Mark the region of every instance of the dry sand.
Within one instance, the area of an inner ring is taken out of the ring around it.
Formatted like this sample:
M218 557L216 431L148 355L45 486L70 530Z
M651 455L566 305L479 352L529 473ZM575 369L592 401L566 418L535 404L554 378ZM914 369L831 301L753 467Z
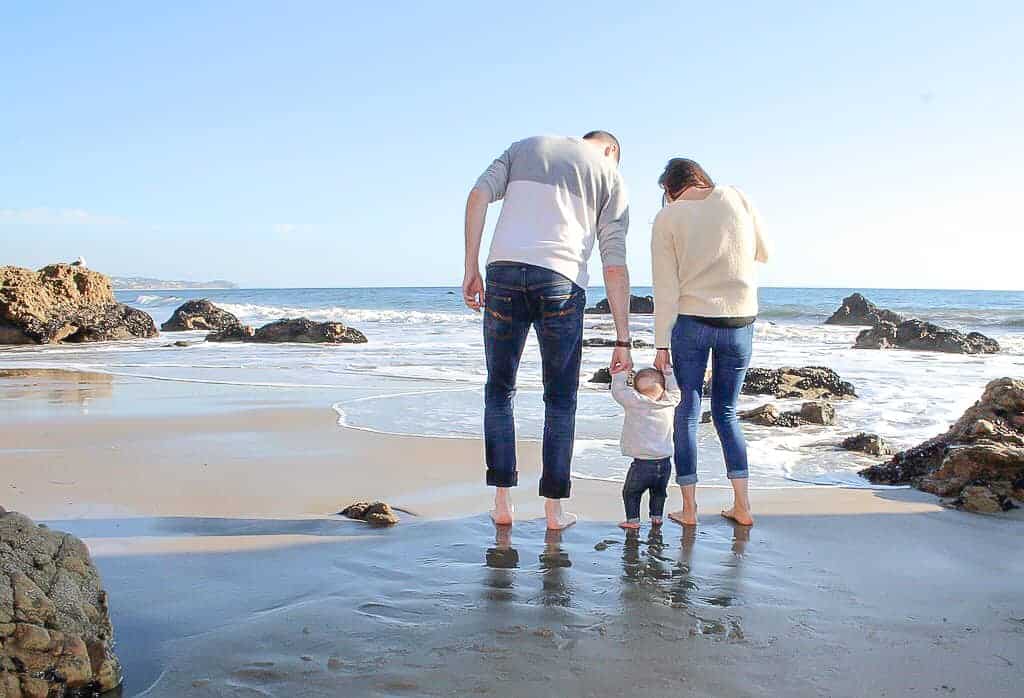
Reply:
M554 695L837 696L916 695L1017 696L1024 692L1024 523L1020 516L983 517L944 509L931 497L908 491L882 492L811 488L753 492L759 523L752 529L734 527L714 513L727 499L723 490L700 489L701 523L696 531L670 525L628 536L614 525L622 513L615 484L577 480L571 506L584 520L561 535L547 534L538 520L526 520L499 531L487 520L479 441L388 437L338 428L322 396L57 373L0 376L0 504L80 535L88 542L106 582L127 677L124 695L169 696ZM384 498L415 513L394 529L378 530L329 515L355 498ZM533 474L526 468L515 500L522 519L540 515ZM536 463L537 447L524 444L522 462Z

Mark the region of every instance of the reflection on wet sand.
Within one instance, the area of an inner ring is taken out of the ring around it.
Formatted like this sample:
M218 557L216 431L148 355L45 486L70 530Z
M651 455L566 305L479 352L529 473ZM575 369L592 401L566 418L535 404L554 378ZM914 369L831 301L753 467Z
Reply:
M58 369L2 369L0 373L0 398L11 399L45 401L51 404L74 404L85 405L90 399L109 398L113 395L113 376L104 373L69 371Z

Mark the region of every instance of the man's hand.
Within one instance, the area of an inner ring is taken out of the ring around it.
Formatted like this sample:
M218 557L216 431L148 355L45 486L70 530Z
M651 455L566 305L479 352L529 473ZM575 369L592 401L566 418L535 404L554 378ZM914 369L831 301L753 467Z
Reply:
M659 349L656 353L654 364L655 368L664 373L671 371L672 366L670 352L665 349Z
M609 368L610 372L614 374L625 371L630 371L633 367L633 362L630 349L625 347L616 347L613 352Z
M475 270L473 271L467 271L462 286L463 299L466 305L475 311L479 312L484 303L485 289L483 280L479 271Z

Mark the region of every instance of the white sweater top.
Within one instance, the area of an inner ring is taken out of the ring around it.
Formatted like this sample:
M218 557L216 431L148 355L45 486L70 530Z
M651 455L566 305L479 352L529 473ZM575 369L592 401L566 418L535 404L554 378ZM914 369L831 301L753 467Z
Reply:
M659 400L654 400L640 393L628 384L625 371L612 375L611 396L626 410L620 444L623 455L634 458L655 460L670 457L674 454L673 429L675 409L681 400L681 391L672 373L665 374L665 391Z
M658 348L670 347L672 329L679 314L706 317L741 317L758 315L758 304L755 262L767 262L769 249L757 211L737 188L717 185L705 199L677 201L664 207L654 219L652 241L653 285L655 304L655 343Z

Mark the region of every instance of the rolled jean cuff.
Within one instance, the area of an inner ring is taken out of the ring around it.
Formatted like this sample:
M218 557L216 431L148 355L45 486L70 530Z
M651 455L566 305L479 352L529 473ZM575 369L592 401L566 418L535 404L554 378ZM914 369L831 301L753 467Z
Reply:
M698 478L696 474L691 474L689 475L677 475L675 480L678 485L683 486L694 485L698 483Z
M497 487L514 487L518 485L518 471L509 472L488 468L486 474L486 485Z
M739 470L727 471L727 479L748 479L749 475L749 471L745 469L746 470Z
M551 483L547 482L542 478L539 485L539 495L544 498L553 499L566 499L570 497L571 487L571 482L559 483Z

